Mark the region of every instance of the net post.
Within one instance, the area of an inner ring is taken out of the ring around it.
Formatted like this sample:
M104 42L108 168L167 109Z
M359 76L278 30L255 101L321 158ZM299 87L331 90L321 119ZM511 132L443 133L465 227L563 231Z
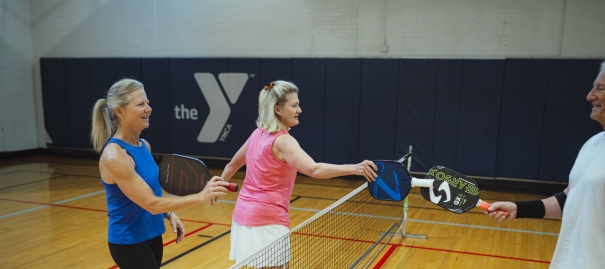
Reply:
M415 234L410 234L406 232L407 217L408 205L408 198L407 196L404 200L403 209L403 217L400 228L399 229L400 236L404 237L424 239L427 239L427 235ZM408 153L409 154L405 155L410 157L407 159L407 169L411 174L412 153L412 145L409 145Z

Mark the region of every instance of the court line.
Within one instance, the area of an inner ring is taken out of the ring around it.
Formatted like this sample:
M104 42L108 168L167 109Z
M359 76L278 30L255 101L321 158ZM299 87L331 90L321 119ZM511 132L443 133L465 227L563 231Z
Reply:
M15 212L0 216L0 219L17 215L25 213L44 208L54 205L59 205L72 201L77 200L95 195L106 192L103 190L101 191L94 192L79 196L67 199L53 203L47 204L49 203L44 203L27 201L8 199L4 198L0 198L0 200L11 201L15 202L28 203L38 204L42 204L44 205L40 206L20 211Z
M408 219L407 220L411 222L431 223L429 224L443 225L456 226L472 228L484 229L502 231L512 232L525 233L543 235L556 236L560 235L558 233L542 232L529 230L511 229L505 228L501 228L486 226L470 225L464 224L460 224L444 222L440 222L424 220Z
M387 243L387 245L391 246L379 261L380 267L386 261L395 250L393 247L399 248L400 247L434 251L438 251L443 252L478 256L494 258L515 260L519 261L523 261L541 263L550 263L550 261L523 258L490 254L474 252L456 250L452 249L446 249L430 247L426 247L413 245L409 245L397 243ZM311 234L295 232L293 234L301 235L302 236L319 237L329 239L349 241L353 242L373 244L374 242L366 240L362 240L356 239L339 237L331 236L324 236L315 234ZM379 267L373 267L376 268L381 268ZM388 254L390 256L385 256Z
M206 244L215 240L217 239L210 239L210 240L203 243L202 244L202 245L180 254L162 263L160 266L161 267L174 261L189 253L196 249L201 247ZM210 223L208 224L188 233L185 234L185 238L192 235L193 234L212 226L213 224ZM165 247L172 244L176 244L176 239L163 243L163 247ZM117 264L112 266L107 269L113 269L118 268ZM220 235L221 237L224 235Z
M389 249L382 257L379 261L372 269L377 269L381 268L388 259L391 256L395 249L400 247L436 251L451 253L470 255L485 257L502 259L506 259L518 261L532 262L537 263L550 264L550 261L531 259L514 257L498 255L472 252L465 251L461 251L449 249L444 249L427 247L415 246L411 245L399 244L387 243L392 246Z
M225 232L216 236L211 239L192 248L186 251L181 253L170 259L164 262L162 262L161 266L163 266L173 262L191 253L196 250L209 244L217 240L222 238L227 235L231 233L231 230L229 230Z
M389 257L391 257L392 253L396 250L397 246L393 245L392 244L383 256L382 254L382 258L374 265L373 269L377 269L382 268L383 265L385 264Z
M411 219L407 219L408 221L413 222L429 223L431 224L453 226L459 226L473 228L496 230L534 234L553 235L559 235L552 233L547 233L534 231L498 228L483 226L460 224L445 222L430 221ZM509 259L518 260L522 260L531 262L548 263L547 261L534 260L503 256L459 251L444 249L431 248L389 243L389 245L394 246L432 250L447 252L452 252L462 254L467 254ZM99 191L67 199L50 204L45 205L30 209L24 210L1 216L0 219L6 217L24 213L51 206L56 206L68 202L84 198L101 193L105 192L105 190ZM186 255L190 252L203 246L223 236L219 234L218 238L211 239L210 241L196 247L185 253L182 253L167 262L167 264ZM297 207L290 207L290 209L302 211L317 212L322 211L316 209ZM2 200L28 203L39 204L46 204L44 203L0 198ZM235 201L225 200L218 200L218 202L233 204L235 204ZM164 245L169 245L174 242L168 242ZM187 236L192 234L194 232L189 232ZM82 208L85 209L92 210L87 208ZM230 230L225 233L228 234Z
M60 174L58 175L59 176L42 179L31 181L19 184L7 186L2 188L0 188L0 191L3 191L8 189L15 188L28 185L34 184L46 181L51 181L49 180L60 178L70 176L66 174Z
M411 222L426 222L434 224L461 226L472 227L484 227L489 229L498 230L506 230L524 232L528 232L524 230L502 229L495 228L491 227L483 226L461 225L463 224L458 225L453 223L444 222L440 222L426 221L421 220L407 219ZM75 197L69 199L38 207L26 210L25 209L23 213L54 205L58 205L69 201L78 200L84 197L78 198L80 197ZM296 210L305 211L318 212L321 210L318 210L307 208L291 207L291 209ZM418 248L420 247L401 245L399 245L405 247ZM433 250L447 251L449 250L432 249ZM92 196L99 192L91 194ZM235 202L227 201L234 204ZM0 216L1 219L5 216ZM420 248L423 249L430 249L428 248ZM221 202L227 202L226 200ZM100 191L101 193L105 191ZM24 200L20 202L25 202ZM64 207L69 207L68 205ZM81 209L86 209L85 207ZM533 231L528 231L531 232Z
M543 232L528 230L511 229L505 228L501 228L486 226L473 225L463 224L459 224L447 222L442 222L425 220L413 219L408 218L406 221L432 224L439 225L454 226L478 229L484 229L502 231L523 233L545 235L554 236L558 236L558 233ZM0 198L0 200L40 204L45 204L41 206L20 211L0 216L0 219L33 211L40 209L45 208L51 205L58 205L72 201L84 198L105 192L105 190L99 191L68 199L53 203L49 205L44 203L34 202L29 202L25 201ZM290 207L291 210L314 212L316 213L322 211L316 209L297 207ZM218 200L218 202L233 204L235 204L235 201L225 200Z
M437 225L454 226L470 228L477 229L483 229L501 231L522 233L542 235L556 236L560 235L557 233L543 232L528 230L513 229L493 227L487 226L474 225L464 224L460 224L448 222L442 222L425 220L413 219L408 218L407 221L411 222L415 222L432 224ZM322 211L316 209L296 207L290 207L291 210L305 211L314 212L316 213ZM235 204L235 201L223 200L219 200L219 202L230 203Z

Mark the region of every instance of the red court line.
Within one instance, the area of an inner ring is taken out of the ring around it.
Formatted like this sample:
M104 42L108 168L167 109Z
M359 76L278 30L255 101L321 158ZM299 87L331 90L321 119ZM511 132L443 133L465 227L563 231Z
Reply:
M107 212L107 210L103 209L98 209L82 207L72 206L60 204L55 204L39 202L29 201L10 199L4 198L0 198L0 200L15 202L31 204L50 206L66 208L82 210L94 211L99 212ZM181 221L185 222L202 223L225 226L231 226L231 223L227 224L223 223L218 223L205 221L201 221L188 219L181 219Z
M390 247L389 250L381 259L382 263L379 265L382 266L395 249L395 247L403 247L420 249L453 253L479 256L521 261L533 262L537 263L550 264L550 261L537 260L505 256L470 252L452 250L448 249L444 249L425 247L413 246L401 244L395 244L389 243ZM52 206L75 209L103 212L107 212L106 210L102 210L89 208L64 205L18 200L4 198L0 198L0 200L34 204ZM199 223L206 223L207 225L193 232L187 234L186 236L203 229L211 225L232 226L229 224L217 223L193 220L181 219L181 221ZM324 237L333 239L362 242L375 243L365 240L358 240L347 238L341 238L329 236L321 236ZM319 236L317 235L294 232L297 234L311 236ZM174 242L170 241L165 244L171 244ZM113 269L118 267L109 267ZM382 267L373 267L377 269Z
M74 209L91 211L102 212L106 213L107 210L96 209L83 207L79 207L59 204L53 204L38 202L19 200L3 198L0 198L0 200L15 202L31 204L50 206L66 208ZM206 223L206 225L200 228L186 234L185 237L204 229L213 225L230 226L232 224L217 223L201 221L185 219L181 219L182 223L183 222ZM164 243L164 246L166 246L176 242L176 239ZM115 269L119 267L116 264L108 269ZM171 229L171 227L169 228L166 229Z
M374 269L378 269L382 267L386 261L392 254L397 247L403 247L420 249L427 250L439 251L443 252L470 255L493 258L504 259L519 261L533 262L537 263L550 264L550 261L537 260L531 259L513 257L497 255L471 252L451 250L449 249L444 249L425 247L413 246L401 244L393 244L389 243L391 246L385 254L373 268Z
M377 269L381 268L388 259L390 257L397 247L398 246L392 245L391 246L387 251L377 263L373 268L373 269Z
M60 204L45 203L39 202L30 201L18 200L4 198L0 198L0 200L15 202L33 204L50 206L67 208L94 211L103 212L107 212L107 210L98 209L81 207L72 206Z
M191 235L207 228L213 225L211 222L210 224L208 224L195 230L188 233L186 233L185 238ZM165 247L172 244L176 242L176 239L163 243L163 247ZM113 269L118 268L117 264L112 266L107 269ZM168 230L168 227L167 228Z
M471 255L496 258L514 260L519 261L523 261L539 263L550 264L550 261L546 261L540 260L530 259L514 257L505 256L489 254L477 253L473 252L459 251L447 249L443 249L426 247L412 246L400 244L394 244L398 246L420 249L440 251L445 252L461 254Z
M444 249L425 247L389 243L390 246L389 251L385 254L390 256L395 249L392 247L401 247L421 249L426 250L439 251L443 252L470 255L495 258L522 261L539 263L550 264L550 261L537 260L505 256L488 254L478 253L472 252L460 251L448 249ZM373 244L376 243L366 240L361 240L357 239L345 238L330 236L323 236L311 234L304 233L294 232L294 234L309 236L320 237L339 240L343 240L357 242L364 242ZM385 260L389 258L388 257L384 257L380 260L384 259ZM380 268L379 266L374 268Z
M185 234L185 238L191 235L192 234L196 233L213 225L214 224L208 224L206 225L201 227L191 232ZM176 242L176 239L174 239L164 243L163 245L164 247L174 243ZM171 229L173 227L166 226L167 230Z

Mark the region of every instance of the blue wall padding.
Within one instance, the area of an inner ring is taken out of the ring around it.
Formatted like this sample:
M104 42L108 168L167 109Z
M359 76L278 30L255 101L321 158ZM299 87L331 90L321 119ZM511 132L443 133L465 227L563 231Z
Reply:
M502 105L498 138L498 145L496 165L496 174L501 177L510 178L537 178L540 161L540 155L542 131L544 123L544 112L548 87L548 76L551 62L547 60L510 59L505 62L506 72L503 86Z
M460 104L462 88L462 73L464 60L433 60L438 62L437 76L436 80L437 86L436 100L433 108L428 103L424 109L434 109L434 119L431 120L433 131L432 139L428 151L432 146L431 159L427 157L420 169L416 168L415 170L427 171L433 164L437 164L452 168L456 167L457 159L457 146L459 135ZM413 161L420 158L414 157ZM412 166L413 170L417 166Z
M260 75L258 77L260 85L258 92L263 86L271 81L279 80L292 81L292 59L288 58L279 58L277 59L263 59L259 60L259 71Z
M186 155L200 155L202 145L196 141L202 126L203 121L209 112L208 104L203 100L201 92L194 77L194 73L198 72L198 60L182 58L183 59L170 59L170 82L171 100L170 104L171 110L167 112L173 114L171 128L173 149L171 153L176 153ZM198 115L198 120L193 120L192 109L197 109ZM158 114L163 112L155 111ZM177 112L175 108L179 109Z
M325 109L326 73L326 61L322 59L293 59L292 64L292 81L295 82L299 90L299 96L302 112L299 118L299 125L291 129L290 133L296 138L303 149L316 161L324 160Z
M397 99L397 125L396 156L401 157L409 152L409 146L412 145L412 162L411 169L418 171L426 171L433 166L431 162L431 155L433 148L433 134L435 129L440 127L434 125L436 109L437 78L438 64L438 60L428 60L415 59L411 60L403 60L399 61L399 93Z
M90 92L90 102L94 104L97 100L102 98L106 98L107 92L111 86L116 80L116 75L115 69L119 64L118 59L114 60L113 58L96 58L92 59L89 59L89 68L88 72L90 77L90 80L88 89ZM135 77L133 78L137 79L140 77Z
M124 78L138 78L142 77L142 73L141 58L115 58L115 75L114 80L118 80Z
M568 175L579 150L586 140L595 133L588 133L590 126L596 124L589 117L592 106L586 99L598 72L599 60L572 60L560 61L552 60L548 83L548 89L544 120L543 134L541 140L542 144L538 179L552 181L567 181Z
M459 127L456 170L461 173L471 175L495 176L495 169L497 142L501 105L502 88L504 73L504 61L494 60L463 61L463 73Z
M90 113L92 106L92 99L90 89L90 74L89 70L88 59L65 59L65 74L66 80L65 82L68 113L66 118L70 127L67 133L60 134L69 136L69 147L74 148L84 148L88 149L93 148L90 142L90 125L91 127Z
M394 128L397 124L397 100L398 62L384 59L362 59L361 90L359 116L359 144L358 142L359 153L357 158L352 161L359 161L364 159L377 160L389 156L394 156L396 152L396 128Z
M547 181L566 181L579 149L588 138L602 130L602 126L590 119L591 104L585 99L597 74L600 60L575 59L504 59L500 60L444 59L284 58L259 59L250 58L42 58L41 63L42 90L46 130L51 140L48 147L90 149L90 114L93 103L99 98L104 98L109 87L120 78L129 77L143 81L153 109L149 129L143 131L142 136L150 142L154 153L175 153L213 158L231 158L256 127L258 93L267 82L279 79L290 80L298 86L302 112L299 118L300 124L289 131L316 162L341 163L357 163L364 159L396 160L408 153L409 145L413 146L412 171L425 172L433 166L442 165L471 176L532 179ZM215 142L198 142L198 136L210 112L210 107L194 77L195 73L207 73L206 78L218 82L217 97L228 101L226 123L215 123L212 129L220 134ZM218 78L224 73L244 73L247 79L237 100L228 100L226 91L234 85L222 85Z
M143 131L141 135L150 143L152 151L160 153L173 153L172 123L174 116L174 111L171 105L170 77L165 74L170 74L170 61L166 58L154 58L152 59L141 59L141 74L139 79L145 82L145 91L150 101L150 105L152 108L152 113L150 119L150 128Z
M326 78L326 96L324 146L324 161L332 163L354 163L359 162L358 155L359 133L359 121L361 78L361 59L327 59Z
M70 125L68 121L68 104L66 91L64 70L65 66L63 59L40 59L41 71L41 85L43 89L42 94L43 107L45 126L46 131L51 140L48 145L52 147L66 148L70 147L69 142L69 133Z

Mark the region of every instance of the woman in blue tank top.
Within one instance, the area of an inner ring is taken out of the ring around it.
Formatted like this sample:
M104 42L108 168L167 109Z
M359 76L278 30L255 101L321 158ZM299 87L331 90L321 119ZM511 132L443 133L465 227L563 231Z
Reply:
M213 177L201 193L178 197L162 197L162 191L159 181L159 169L151 153L151 147L147 141L139 137L142 131L149 126L149 120L152 109L141 82L130 79L122 79L111 86L105 99L98 99L93 108L91 140L96 152L101 153L99 164L101 179L106 191L108 215L108 239L109 249L113 259L121 269L136 268L160 268L163 252L162 235L165 231L164 218L168 219L173 231L177 234L176 243L180 242L186 235L183 224L174 211L188 208L206 202L210 202L213 198L226 194L227 182L223 182L219 177Z

